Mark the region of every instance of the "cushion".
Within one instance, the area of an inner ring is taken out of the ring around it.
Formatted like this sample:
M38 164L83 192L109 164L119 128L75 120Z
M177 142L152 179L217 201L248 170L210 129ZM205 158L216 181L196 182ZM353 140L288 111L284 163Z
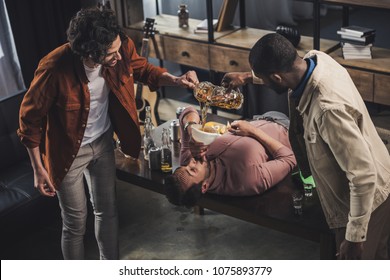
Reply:
M33 171L29 160L27 159L7 168L1 169L0 174L0 217L6 215L10 212L24 204L34 199L38 198L40 194L34 187L34 180Z
M0 155L1 153L0 162L0 171L4 168L12 165L24 159L28 158L27 150L21 142L16 132L19 126L19 111L20 105L24 95L24 92L21 93L1 101L0 104Z

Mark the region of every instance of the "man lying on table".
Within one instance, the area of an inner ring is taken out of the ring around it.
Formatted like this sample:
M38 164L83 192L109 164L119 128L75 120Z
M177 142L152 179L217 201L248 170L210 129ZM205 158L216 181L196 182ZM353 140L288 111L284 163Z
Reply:
M263 115L257 120L251 122L243 121L234 121L226 133L217 138L214 142L206 146L191 139L191 125L199 123L201 118L193 107L188 107L182 113L180 117L181 132L182 138L180 156L181 167L177 168L172 175L168 176L165 181L166 195L169 201L176 205L194 206L203 194L207 192L224 195L237 196L247 196L260 194L280 182L291 172L296 165L296 160L290 145L287 130L289 123L287 116L278 112L269 112Z

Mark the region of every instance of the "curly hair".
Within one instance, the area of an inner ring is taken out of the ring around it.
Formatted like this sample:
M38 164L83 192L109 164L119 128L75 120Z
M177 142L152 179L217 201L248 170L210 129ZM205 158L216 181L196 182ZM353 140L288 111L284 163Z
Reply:
M121 39L125 38L124 32L118 24L116 16L113 10L107 9L101 10L97 8L87 8L79 11L71 20L67 32L67 38L71 46L72 51L84 58L90 57L94 62L99 63L103 60L106 55L108 50L119 34Z
M277 72L287 72L291 71L293 66L294 62L298 55L296 50L294 46L283 36L279 34L275 33L271 33L264 36L258 40L252 48L249 55L249 62L252 68L255 73L268 75Z
M201 186L202 188L202 183L194 184L189 188L185 191L183 191L181 186L182 182L179 179L174 173L166 178L164 184L165 190L165 194L169 202L175 205L180 206L184 206L188 208L195 206L197 202L198 202L202 195Z

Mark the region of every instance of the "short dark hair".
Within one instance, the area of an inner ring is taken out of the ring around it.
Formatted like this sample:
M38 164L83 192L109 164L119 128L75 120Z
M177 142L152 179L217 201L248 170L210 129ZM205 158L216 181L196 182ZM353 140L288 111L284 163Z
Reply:
M107 51L115 40L118 35L120 35L121 39L125 38L124 33L119 25L115 14L113 10L107 9L101 10L97 8L87 8L79 11L71 20L67 32L67 38L71 46L72 51L84 58L91 57L94 62L99 62L107 55Z
M275 33L271 33L264 36L258 40L252 48L249 55L249 62L251 66L253 71L258 74L268 75L277 72L287 72L291 71L293 66L294 62L298 55L296 50L289 40L288 40L283 36L279 34Z
M164 182L165 194L169 202L175 205L180 206L185 206L188 208L195 206L201 197L202 195L201 186L202 188L202 183L194 184L189 188L185 191L182 190L181 184L182 184L174 174L173 174L166 177Z

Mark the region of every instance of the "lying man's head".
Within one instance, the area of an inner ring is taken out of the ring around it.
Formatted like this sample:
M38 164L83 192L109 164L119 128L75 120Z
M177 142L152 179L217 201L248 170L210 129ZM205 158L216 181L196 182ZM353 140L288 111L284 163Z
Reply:
M173 174L165 179L165 189L166 195L169 201L173 204L180 206L193 207L201 197L201 195L207 191L208 187L207 178L209 177L209 173L208 162L195 161L195 159L191 159L190 163L186 166L183 166L176 169Z

